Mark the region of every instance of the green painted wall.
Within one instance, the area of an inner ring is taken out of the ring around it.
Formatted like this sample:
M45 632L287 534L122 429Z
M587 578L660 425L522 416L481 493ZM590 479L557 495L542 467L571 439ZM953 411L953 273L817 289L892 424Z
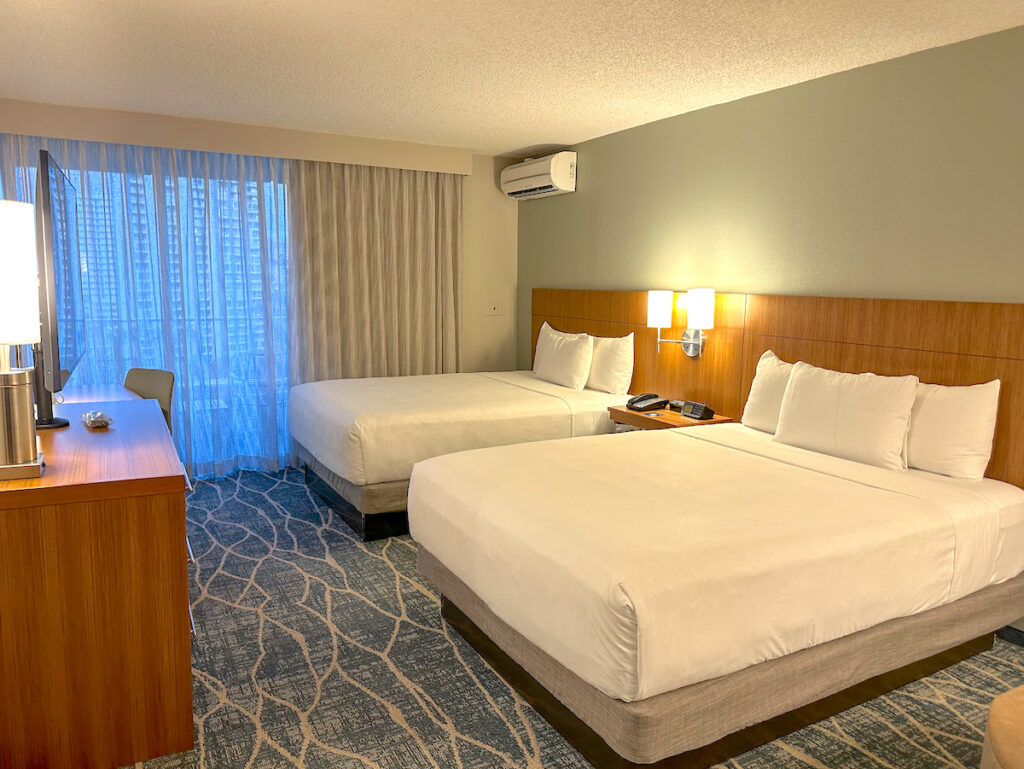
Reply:
M580 143L578 193L520 203L518 237L518 364L529 366L531 289L535 287L635 289L712 286L721 291L1024 302L1024 27L823 78Z

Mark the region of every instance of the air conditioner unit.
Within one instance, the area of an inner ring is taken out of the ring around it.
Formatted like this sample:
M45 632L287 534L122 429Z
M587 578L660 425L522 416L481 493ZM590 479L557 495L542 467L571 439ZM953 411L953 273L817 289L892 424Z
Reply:
M501 174L501 190L511 198L535 198L574 192L576 188L576 167L577 153L572 151L563 151L538 159L531 159L505 168Z

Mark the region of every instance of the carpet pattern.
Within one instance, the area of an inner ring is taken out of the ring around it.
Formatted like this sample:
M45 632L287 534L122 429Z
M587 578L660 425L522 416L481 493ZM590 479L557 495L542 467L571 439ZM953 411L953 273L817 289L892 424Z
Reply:
M228 477L198 482L188 501L188 528L197 561L192 570L192 603L197 629L193 647L196 748L191 752L138 764L137 769L331 768L404 769L585 769L587 762L483 663L476 653L439 619L439 595L415 572L416 545L407 536L371 543L358 542L344 524L307 489L300 471L291 470L276 474L242 471ZM802 769L978 767L988 706L995 695L1024 683L1024 649L997 639L994 649L726 763L727 769Z

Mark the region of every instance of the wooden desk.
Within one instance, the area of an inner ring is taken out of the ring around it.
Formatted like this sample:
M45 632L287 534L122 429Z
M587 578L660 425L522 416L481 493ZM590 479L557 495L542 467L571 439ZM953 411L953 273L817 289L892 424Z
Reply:
M643 429L665 429L727 423L734 421L729 417L716 414L713 418L706 420L697 420L666 408L645 412L638 412L630 410L624 406L610 406L608 410L610 419L618 424L624 424Z
M141 400L140 396L122 385L85 385L67 387L57 396L65 404L80 403L124 401Z
M0 767L8 768L107 769L191 748L193 735L187 564L185 550L185 475L155 400L60 405L56 411L70 420L71 427L39 433L47 464L43 478L0 482ZM79 421L80 412L99 407L116 419L107 431L90 431Z

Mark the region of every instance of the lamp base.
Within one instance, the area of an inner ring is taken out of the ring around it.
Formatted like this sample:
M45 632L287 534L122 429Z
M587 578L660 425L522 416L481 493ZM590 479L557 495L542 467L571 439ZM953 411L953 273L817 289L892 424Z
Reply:
M38 453L35 461L29 463L13 465L0 465L0 481L38 478L42 476L45 464L44 460L44 456L42 452Z
M37 446L32 393L32 371L28 369L9 369L0 372L0 467L19 467L26 464L31 464L37 457Z

